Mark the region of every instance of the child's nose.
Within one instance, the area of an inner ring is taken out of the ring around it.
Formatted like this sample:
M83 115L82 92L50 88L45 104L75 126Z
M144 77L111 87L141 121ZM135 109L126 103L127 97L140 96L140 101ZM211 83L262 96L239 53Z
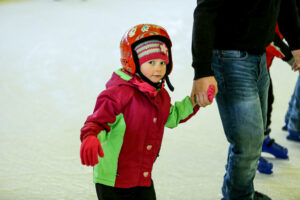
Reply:
M156 69L157 71L161 71L162 69L162 65L160 63L156 65Z

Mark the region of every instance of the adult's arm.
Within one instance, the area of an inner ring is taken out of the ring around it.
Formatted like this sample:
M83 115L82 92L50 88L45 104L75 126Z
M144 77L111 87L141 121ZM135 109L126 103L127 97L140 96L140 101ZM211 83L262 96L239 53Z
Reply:
M207 92L209 85L213 85L215 88L215 96L217 93L217 83L214 77L214 74L211 68L212 58L212 54L214 42L216 31L216 19L220 8L223 4L225 0L198 0L194 13L193 31L192 38L192 55L193 59L192 66L195 72L193 85L191 95L191 100L194 105L196 100L198 104L203 107L212 103L207 98Z
M297 8L296 0L283 0L285 1L281 1L281 6L278 21L279 28L282 34L288 43L293 55L295 59L295 62L292 67L294 71L300 71L300 17Z

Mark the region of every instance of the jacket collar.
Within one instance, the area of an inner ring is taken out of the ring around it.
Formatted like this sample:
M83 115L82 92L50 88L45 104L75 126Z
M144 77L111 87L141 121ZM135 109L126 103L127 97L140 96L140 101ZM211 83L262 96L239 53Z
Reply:
M135 87L142 92L147 94L152 97L155 97L160 90L160 89L161 88L157 89L143 80L138 76L136 74L132 74L122 69L118 69L118 70L114 72L121 78L129 83L130 83Z

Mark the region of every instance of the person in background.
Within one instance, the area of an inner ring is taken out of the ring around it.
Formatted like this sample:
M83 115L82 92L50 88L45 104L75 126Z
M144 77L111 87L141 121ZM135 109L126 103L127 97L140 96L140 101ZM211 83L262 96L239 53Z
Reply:
M271 119L272 107L274 100L273 87L272 80L270 74L270 68L272 64L274 57L280 58L281 59L291 66L294 62L294 58L287 44L283 41L283 37L279 30L278 26L276 26L274 39L271 44L267 46L266 51L266 59L268 71L269 72L270 84L268 92L267 118L266 130L264 133L264 139L262 147L262 152L268 153L272 155L276 158L283 159L288 159L288 149L276 143L274 139L270 138L271 129L270 127L271 123ZM258 172L266 174L271 174L273 173L272 169L274 165L261 156L259 159L258 168Z
M285 137L289 140L297 142L300 142L300 77L299 75L295 86L294 91L289 102L288 110L287 111L285 117L285 124L282 129L286 131L288 131L288 135ZM300 16L300 0L296 0L297 7L298 11L298 15Z
M229 144L228 155L222 190L224 200L232 200L241 199L245 200L262 199L272 199L263 193L255 191L253 183L262 149L262 145L266 128L269 79L265 54L266 48L273 40L275 29L277 23L290 48L295 59L294 70L299 72L300 66L300 21L296 9L295 0L280 0L276 1L262 0L246 0L242 1L234 0L227 1L223 0L198 0L194 13L192 44L193 66L195 73L191 96L193 103L197 102L201 106L206 106L210 104L206 92L210 84L218 88L216 98L225 134Z
M299 75L295 86L294 91L289 102L289 104L288 109L285 116L285 124L282 129L285 131L288 131L288 136L287 134L286 138L291 141L300 142L300 75Z
M300 142L300 75L299 75L295 86L294 91L291 97L289 104L288 109L285 116L285 124L283 128L282 129L286 131L288 131L288 136L287 134L286 138L291 141Z

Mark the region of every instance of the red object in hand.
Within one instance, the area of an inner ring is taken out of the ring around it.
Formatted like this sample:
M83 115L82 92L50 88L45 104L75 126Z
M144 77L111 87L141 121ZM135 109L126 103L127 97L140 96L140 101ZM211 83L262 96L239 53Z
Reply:
M215 89L213 85L210 85L207 91L207 95L210 102L212 102L213 101Z
M104 153L100 142L98 138L95 136L89 136L83 140L81 145L80 152L81 161L83 165L92 166L96 165L99 161L98 160L98 154L100 157L104 157Z

